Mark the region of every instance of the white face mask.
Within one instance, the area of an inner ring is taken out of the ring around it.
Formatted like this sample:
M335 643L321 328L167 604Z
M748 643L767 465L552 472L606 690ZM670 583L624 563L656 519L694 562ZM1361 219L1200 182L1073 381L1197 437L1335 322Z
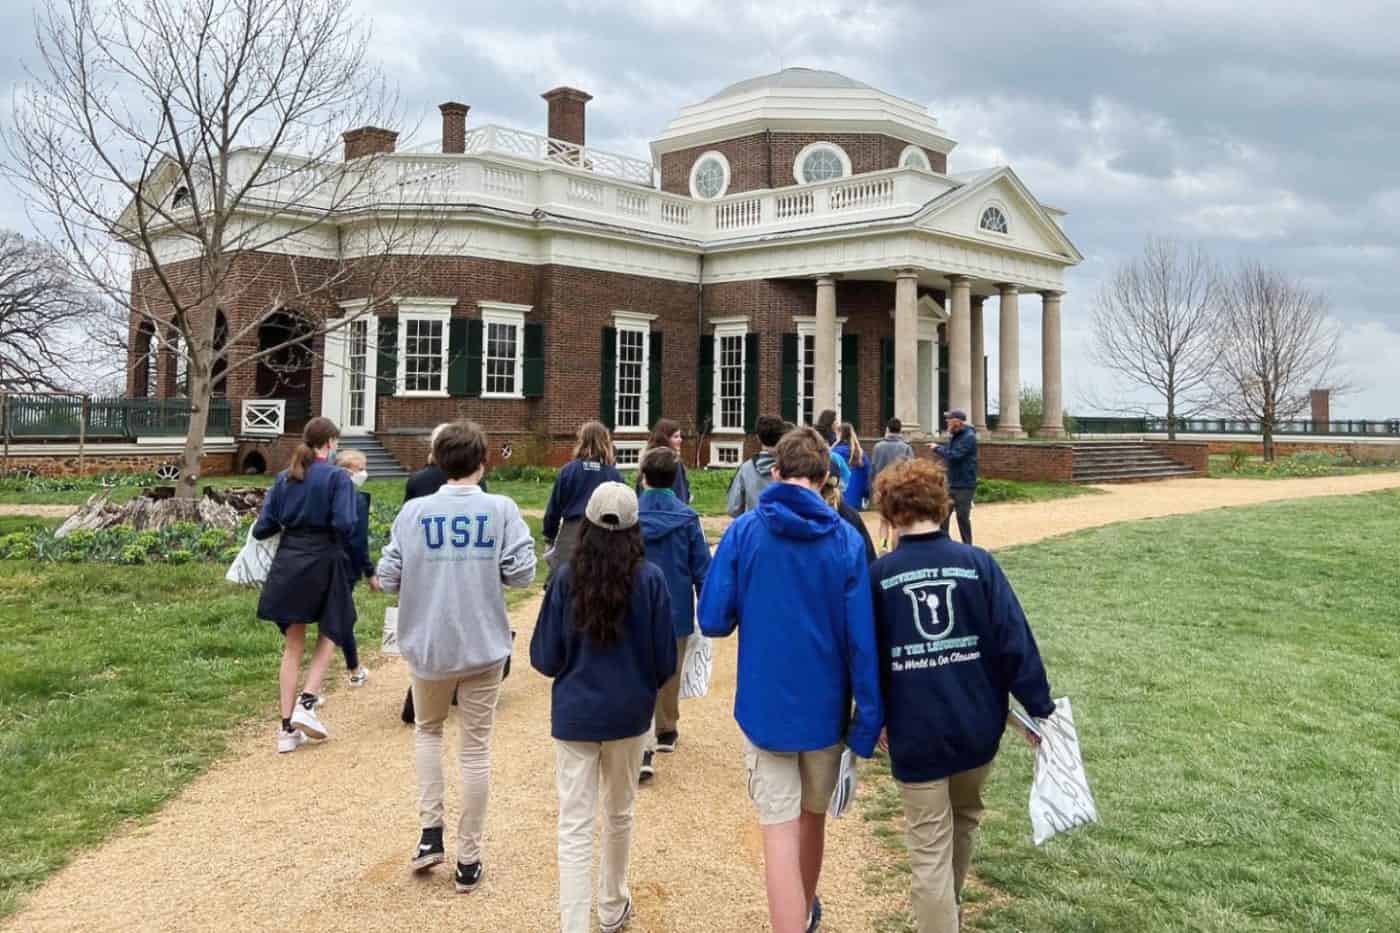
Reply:
M367 472L363 470L351 474L351 480L355 487L360 487L366 482L369 477Z

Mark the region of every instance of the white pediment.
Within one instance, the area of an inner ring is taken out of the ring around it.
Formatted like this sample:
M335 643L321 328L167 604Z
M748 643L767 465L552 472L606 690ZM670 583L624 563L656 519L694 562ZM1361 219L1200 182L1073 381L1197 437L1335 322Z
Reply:
M940 323L945 322L949 319L949 315L945 308L930 295L925 295L918 301L917 310L919 318L928 318Z
M1060 227L1052 213L1035 199L1009 168L1002 168L971 177L963 186L940 197L930 204L918 221L919 229L981 243L993 248L1061 257L1074 264L1083 258ZM1004 220L1005 232L984 226L984 218Z

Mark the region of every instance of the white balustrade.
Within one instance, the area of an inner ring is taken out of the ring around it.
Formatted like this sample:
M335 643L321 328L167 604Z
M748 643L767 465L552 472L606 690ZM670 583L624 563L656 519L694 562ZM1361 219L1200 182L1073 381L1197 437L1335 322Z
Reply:
M775 216L778 221L809 216L814 212L815 200L812 191L800 191L789 194L780 194L776 196L776 207Z
M489 193L523 198L527 190L526 175L522 172L488 165L483 168L483 190Z
M604 201L604 189L602 185L577 178L571 176L568 181L568 199L572 202L601 207Z
M833 212L885 207L894 204L894 180L888 176L869 180L863 179L829 188L829 209Z
M649 213L649 198L644 194L621 188L617 190L617 211L624 216L639 218L646 218Z
M716 205L715 216L715 226L717 230L722 231L752 227L760 225L762 217L762 200L756 196L739 200L722 202Z
M241 431L242 435L279 437L284 433L286 400L282 399L246 399L242 401L241 418Z
M692 205L676 201L663 201L661 205L661 219L663 223L681 226L687 226L691 223Z

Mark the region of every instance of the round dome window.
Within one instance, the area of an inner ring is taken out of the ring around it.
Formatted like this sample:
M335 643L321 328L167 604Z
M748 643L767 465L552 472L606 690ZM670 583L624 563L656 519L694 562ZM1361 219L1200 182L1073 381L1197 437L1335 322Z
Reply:
M727 190L730 180L730 168L726 157L718 151L710 151L702 155L694 164L691 171L690 186L692 197L704 199L713 199L723 196Z

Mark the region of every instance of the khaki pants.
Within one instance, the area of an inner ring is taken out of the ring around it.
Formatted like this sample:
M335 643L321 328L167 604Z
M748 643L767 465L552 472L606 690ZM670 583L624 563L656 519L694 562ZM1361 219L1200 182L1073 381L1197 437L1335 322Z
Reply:
M459 757L462 785L462 810L459 818L457 860L467 865L480 860L480 847L489 794L490 764L490 740L503 669L503 665L473 675L442 680L413 679L412 687L415 711L415 764L419 787L420 824L423 828L444 826L443 728L455 693L458 699L461 736Z
M556 780L559 798L558 849L561 933L589 933L592 929L590 919L592 896L592 860L595 814L601 793L603 815L601 868L599 883L598 921L607 926L620 920L630 897L627 882L634 807L645 734L628 739L606 742L571 742L556 740Z
M656 734L676 731L680 717L679 700L681 677L688 638L678 638L677 643L677 659L676 668L672 675L659 690L655 707L654 724Z
M975 834L984 812L981 790L993 766L989 764L933 782L911 784L899 783L907 823L906 840L912 871L912 900L918 933L956 933L959 929L958 902L970 864Z

